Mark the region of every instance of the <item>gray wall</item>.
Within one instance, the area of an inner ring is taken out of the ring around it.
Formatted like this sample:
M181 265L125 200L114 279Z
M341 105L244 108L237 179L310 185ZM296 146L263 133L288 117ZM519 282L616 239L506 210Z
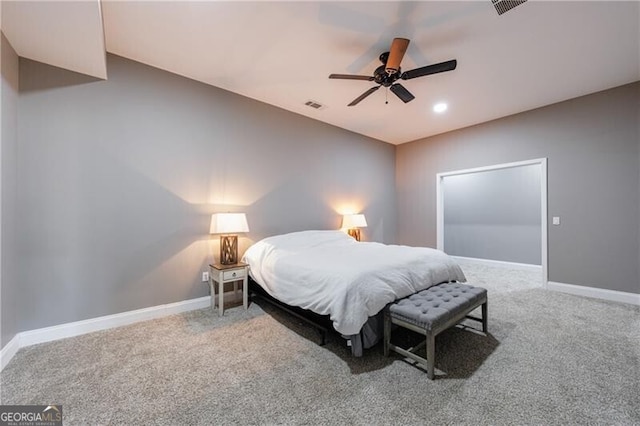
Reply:
M468 128L397 146L396 155L396 177L398 204L398 242L403 244L436 246L435 173L530 159L548 157L548 222L554 216L562 216L562 226L549 226L549 277L551 281L639 293L640 193L638 188L640 136L638 118L640 83L635 83Z
M541 165L535 164L524 166L448 176L443 178L441 188L443 196L444 250L448 254L467 257L537 265L541 265Z
M435 246L435 173L548 156L549 160L549 216L561 215L563 223L549 230L550 280L638 293L640 184L639 83L629 85L466 129L394 147L239 96L118 57L108 56L109 81L100 81L21 58L16 109L16 56L2 46L2 346L17 332L207 295L207 288L198 278L218 249L216 240L207 235L209 216L214 211L247 211L251 232L240 240L241 250L263 236L303 229L338 229L341 212L362 211L367 215L366 240L409 244Z
M16 264L17 252L15 243L17 235L16 223L17 219L16 203L17 189L17 170L16 166L17 146L18 82L18 57L6 38L2 33L1 42L1 121L0 170L1 174L0 183L1 206L0 271L0 343L2 347L15 336L18 331L17 318L18 306L14 303L18 296L19 285Z
M208 295L207 286L200 282L200 274L218 251L218 241L208 235L210 213L217 211L246 211L251 232L240 240L241 250L257 239L273 234L306 229L338 229L345 210L363 211L367 218L366 239L390 243L395 239L395 147L267 105L109 54L107 81L99 81L28 60L20 59L18 182L20 300L14 301L20 308L19 329L26 330Z

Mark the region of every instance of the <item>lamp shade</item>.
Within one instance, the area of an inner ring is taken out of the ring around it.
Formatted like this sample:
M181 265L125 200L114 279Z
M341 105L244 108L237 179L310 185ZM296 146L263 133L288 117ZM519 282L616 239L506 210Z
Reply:
M367 223L364 214L347 214L343 216L342 227L343 229L352 228L356 228L367 227Z
M210 234L225 234L236 233L249 232L248 224L244 213L214 213L211 218L210 230Z

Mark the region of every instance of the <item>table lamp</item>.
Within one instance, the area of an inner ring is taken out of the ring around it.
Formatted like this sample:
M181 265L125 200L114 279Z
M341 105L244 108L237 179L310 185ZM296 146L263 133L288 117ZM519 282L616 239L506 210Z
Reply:
M220 263L224 265L236 264L238 261L238 252L237 233L248 232L249 230L245 213L214 213L211 218L210 234L222 234L220 237Z
M348 235L354 238L358 241L360 241L361 235L359 228L367 227L367 223L364 214L346 214L343 216L342 227L343 229L347 229Z

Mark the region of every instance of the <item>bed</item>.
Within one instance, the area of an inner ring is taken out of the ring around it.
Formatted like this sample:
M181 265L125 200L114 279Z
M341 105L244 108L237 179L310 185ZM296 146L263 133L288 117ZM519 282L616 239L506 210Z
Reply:
M456 281L466 282L464 273L454 260L443 252L435 249L384 244L373 242L359 242L341 231L303 231L265 238L251 246L244 254L242 261L249 264L251 278L271 297L287 305L307 310L319 315L328 316L334 329L350 341L353 355L362 356L362 348L369 348L381 338L379 314L387 304L437 284Z

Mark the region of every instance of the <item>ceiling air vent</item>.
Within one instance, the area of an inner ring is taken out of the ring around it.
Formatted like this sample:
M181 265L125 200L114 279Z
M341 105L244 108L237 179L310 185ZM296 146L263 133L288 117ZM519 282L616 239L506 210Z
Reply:
M528 0L491 0L498 14L501 15L510 10L523 3Z
M310 100L306 102L305 101L305 105L315 109L320 110L325 108L325 106L318 102L316 101Z

